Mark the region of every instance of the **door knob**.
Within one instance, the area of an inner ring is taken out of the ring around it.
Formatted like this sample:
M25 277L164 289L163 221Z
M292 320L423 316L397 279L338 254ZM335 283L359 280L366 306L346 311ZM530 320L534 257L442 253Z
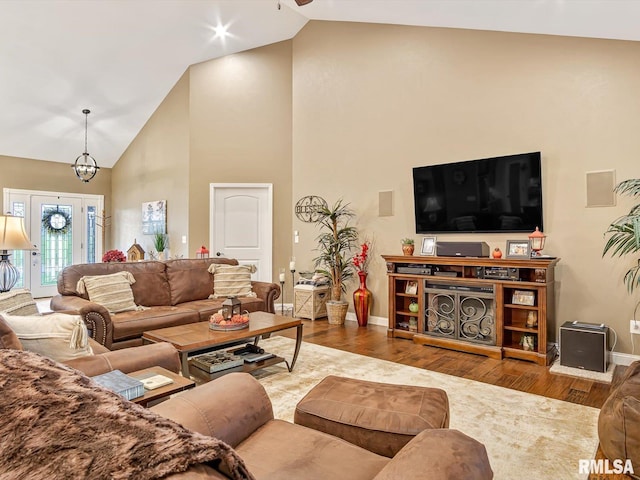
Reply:
M216 252L216 256L218 256L218 257L223 255L224 254L220 252Z

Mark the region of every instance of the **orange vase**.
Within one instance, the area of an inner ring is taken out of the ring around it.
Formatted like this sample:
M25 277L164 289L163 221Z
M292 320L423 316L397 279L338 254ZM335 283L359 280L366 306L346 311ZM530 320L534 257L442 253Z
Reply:
M403 244L402 247L403 253L405 256L409 256L413 255L414 251L414 247L415 248L413 244Z
M354 307L359 327L366 327L368 323L368 319L372 300L372 292L366 288L366 281L367 273L363 272L358 272L360 283L360 285L358 289L354 291L353 296Z

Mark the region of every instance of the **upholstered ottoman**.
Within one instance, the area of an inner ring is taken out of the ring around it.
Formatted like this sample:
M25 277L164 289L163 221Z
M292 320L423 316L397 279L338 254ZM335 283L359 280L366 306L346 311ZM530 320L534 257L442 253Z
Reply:
M446 392L440 389L415 386L387 384L334 376L328 376L316 386L297 404L294 417L295 423L336 436L378 454L388 457L392 457L417 434L426 429L449 428L449 407Z

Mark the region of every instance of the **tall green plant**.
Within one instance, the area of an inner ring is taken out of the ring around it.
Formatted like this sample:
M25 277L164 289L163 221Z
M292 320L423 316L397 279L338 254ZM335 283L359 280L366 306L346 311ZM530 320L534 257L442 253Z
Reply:
M355 245L358 237L358 233L355 227L349 225L349 222L355 214L342 200L338 200L332 207L324 207L318 211L318 217L317 224L322 232L316 239L318 246L315 250L320 253L314 260L316 270L329 278L331 282L331 299L338 302L346 288L344 282L354 275L353 259L351 255L351 251Z
M609 235L603 251L603 256L609 252L613 257L636 253L640 252L640 203L631 208L630 212L611 223L605 233L605 236ZM630 179L619 183L614 189L617 194L630 196L636 198L640 197L640 179ZM625 274L624 279L628 292L632 293L636 287L640 287L640 259L638 259L637 264L628 270Z
M167 242L166 235L158 232L154 234L154 245L158 253L164 252L166 248Z

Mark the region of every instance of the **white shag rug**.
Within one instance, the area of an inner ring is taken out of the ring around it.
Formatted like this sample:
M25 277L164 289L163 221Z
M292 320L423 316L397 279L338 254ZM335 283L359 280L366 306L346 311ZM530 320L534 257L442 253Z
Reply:
M294 371L289 373L283 363L254 372L267 391L273 404L276 418L293 421L295 405L319 381L330 374L381 382L437 387L445 390L449 398L451 418L450 427L459 430L483 443L486 447L496 480L552 479L556 480L587 478L579 473L578 463L580 459L593 459L598 445L597 432L598 409L579 405L483 383L342 351L304 342L302 346ZM294 347L294 339L276 336L259 343L267 351L291 360Z

